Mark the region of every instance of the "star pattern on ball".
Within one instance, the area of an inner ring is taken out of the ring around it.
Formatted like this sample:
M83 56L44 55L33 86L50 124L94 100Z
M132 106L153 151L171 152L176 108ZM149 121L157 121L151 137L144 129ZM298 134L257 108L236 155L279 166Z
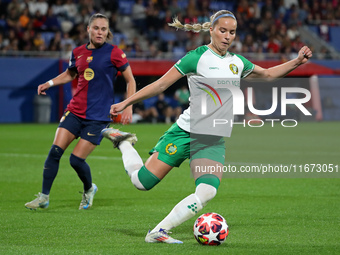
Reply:
M206 237L209 241L209 243L213 241L218 241L217 236L218 234L219 236L219 232L214 233L210 228L209 234L205 234L204 237Z
M199 233L199 228L197 227L198 228L194 228L194 235L197 236L201 235L200 231Z
M210 214L209 216L205 217L204 218L201 224L202 225L205 223L207 223L208 226L211 226L211 222L217 221L215 220L217 219L213 218L214 214Z

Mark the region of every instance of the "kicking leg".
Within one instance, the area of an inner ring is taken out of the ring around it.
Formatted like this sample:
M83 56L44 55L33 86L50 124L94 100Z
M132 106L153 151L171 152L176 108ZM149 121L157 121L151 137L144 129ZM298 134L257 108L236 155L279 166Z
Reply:
M173 167L163 162L158 159L158 152L151 155L144 165L142 160L138 153L133 146L137 141L137 137L133 134L125 132L115 129L111 128L107 128L102 131L103 136L107 138L113 142L114 147L118 147L122 154L123 163L126 171L135 187L140 190L149 190L155 186Z
M222 173L211 174L207 174L197 173L193 172L195 180L196 188L195 193L188 196L178 203L166 217L151 231L147 234L145 241L148 242L163 242L178 243L181 242L172 238L167 235L162 237L157 233L170 230L186 221L196 215L211 199L215 197L217 190L219 186ZM191 161L191 166L192 172L197 165L211 165L222 164L212 160L206 159L195 159ZM167 237L171 238L168 242L166 238Z
M121 131L117 129L111 128L104 128L101 133L104 137L108 139L113 143L114 147L119 149L122 153L122 158L124 167L126 172L129 176L131 178L133 172L140 169L143 165L143 162L137 151L134 149L133 145L137 142L137 138L135 134L130 133Z

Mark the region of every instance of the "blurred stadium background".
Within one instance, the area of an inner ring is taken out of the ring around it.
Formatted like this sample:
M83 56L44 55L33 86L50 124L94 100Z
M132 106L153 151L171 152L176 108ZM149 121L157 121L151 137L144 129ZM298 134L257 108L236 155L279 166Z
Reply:
M340 73L340 5L338 0L283 0L279 1L261 0L222 1L218 0L114 0L53 0L49 1L37 0L0 0L0 68L1 72L0 93L1 108L0 113L0 123L57 122L72 95L72 83L67 85L49 90L47 98L35 96L37 86L64 71L67 66L71 50L88 41L86 27L89 17L96 12L105 13L110 19L110 28L114 35L113 43L119 46L127 55L137 82L139 89L162 75L180 58L188 51L200 45L209 43L209 33L199 34L177 31L167 26L174 16L178 16L181 21L186 23L205 22L211 14L220 9L227 9L234 12L238 21L237 37L230 51L241 54L260 66L267 67L281 63L295 57L298 49L306 43L313 51L313 59L290 74L290 78L305 78L289 84L307 88L312 92L312 100L307 104L314 116L303 120L340 120L340 88L338 80ZM260 109L270 101L271 91L260 86L255 91L256 106ZM186 82L184 77L166 92L166 101L175 108L177 103L174 97L174 92ZM124 83L119 76L116 88L116 99L121 100L124 96ZM155 98L145 102L145 108L150 107L156 100Z

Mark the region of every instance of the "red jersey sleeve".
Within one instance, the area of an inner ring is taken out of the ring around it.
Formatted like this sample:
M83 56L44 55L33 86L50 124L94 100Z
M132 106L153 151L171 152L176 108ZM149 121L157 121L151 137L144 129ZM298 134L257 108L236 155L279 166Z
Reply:
M116 46L115 46L112 51L111 54L111 62L116 66L119 71L124 71L129 65L128 61L126 57L126 54L120 49Z

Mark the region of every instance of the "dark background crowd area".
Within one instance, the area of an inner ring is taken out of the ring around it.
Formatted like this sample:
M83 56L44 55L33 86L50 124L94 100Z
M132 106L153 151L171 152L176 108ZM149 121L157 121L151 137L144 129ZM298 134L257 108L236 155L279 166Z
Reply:
M0 53L5 54L20 52L57 52L59 57L67 59L73 48L89 41L86 29L90 16L95 13L100 12L108 16L110 20L110 28L114 35L113 43L118 45L131 58L168 59L177 59L181 57L187 52L199 46L210 42L209 32L199 33L187 32L173 29L167 25L176 15L182 23L203 23L209 21L209 17L219 9L226 8L234 13L238 21L237 36L229 51L242 54L255 53L256 60L276 58L287 60L294 58L301 46L306 43L299 32L299 27L307 25L319 25L319 37L326 42L330 40L328 28L332 26L339 26L340 14L340 5L338 0L282 0L278 1L266 0L248 1L176 0L172 1L164 0L137 1L126 0L122 1L102 0L53 0L49 1L37 0L0 0ZM326 47L322 47L319 52L315 52L318 59L331 59L332 56Z

